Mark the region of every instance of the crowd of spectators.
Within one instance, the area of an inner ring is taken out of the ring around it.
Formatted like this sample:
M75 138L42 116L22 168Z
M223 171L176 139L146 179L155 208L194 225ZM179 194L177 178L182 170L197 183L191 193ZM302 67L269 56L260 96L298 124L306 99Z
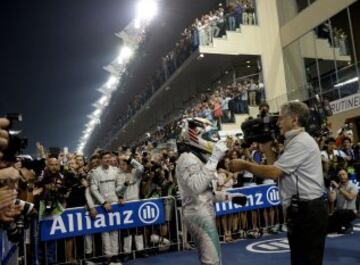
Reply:
M132 200L170 196L177 197L177 188L175 172L177 153L175 140L178 118L152 134L147 134L145 140L132 147L122 146L113 151L95 150L91 157L87 158L80 154L57 150L53 148L48 151L41 145L37 146L40 162L38 170L32 171L30 190L36 209L40 216L47 216L60 213L66 208L86 206L93 219L97 214L95 205L102 205L106 210L111 211L111 203L125 203ZM323 134L316 137L321 152L325 180L329 193L329 208L332 214L330 231L343 232L351 232L351 222L356 216L357 210L356 201L358 189L354 182L359 180L360 172L360 143L353 143L354 137L351 123L344 125L333 138L330 134ZM173 225L175 203L167 203L166 224L155 230L128 231L121 234L122 243L109 250L107 240L118 238L117 234L102 235L103 248L102 252L93 247L93 239L85 237L82 243L87 257L98 256L104 254L110 257L120 252L129 254L132 250L132 242L134 238L136 250L146 256L143 251L151 246L166 249L176 240ZM231 241L235 238L257 238L265 232L276 233L280 230L285 230L284 226L279 226L283 221L281 208L266 209L218 217L219 231L225 241ZM229 172L229 162L233 159L240 158L261 164L266 163L266 158L257 142L247 146L240 137L234 137L232 146L218 168L218 189L225 189L271 183L264 181L248 172ZM217 126L216 108L222 108L221 99L230 87L215 90L211 95L202 95L203 103L197 103L187 110L181 118L197 117L201 116L209 119ZM0 206L3 211L0 215L1 223L13 221L19 212L12 209L11 215L6 215L8 205L2 196ZM64 248L68 261L75 262L75 249L75 245L79 243L73 239L67 239ZM50 264L55 255L55 248L50 241L47 245L46 255L39 255L40 258L47 257ZM114 177L114 186L104 188L102 183L109 183L102 178ZM269 106L265 103L260 103L259 112L269 112ZM279 142L273 147L280 153L284 146ZM1 188L0 196L11 190L8 186ZM36 235L32 243L37 248L39 244ZM16 165L21 169L22 157ZM191 241L184 233L183 240ZM111 168L111 174L102 173ZM185 242L185 247L190 247L189 242ZM8 169L0 169L2 173Z
M234 31L240 28L241 24L250 25L256 24L255 4L255 0L230 0L225 6L221 5L216 9L198 18L188 27L182 32L180 40L176 43L175 48L161 58L161 66L150 79L145 82L146 84L139 94L135 95L130 101L126 113L121 116L117 119L117 123L116 130L122 127L151 97L173 74L199 46L207 46L211 44L214 38L221 37L226 34L226 30ZM245 113L246 106L240 110ZM254 98L252 97L250 102L254 103ZM250 91L254 87L249 87Z
M334 27L328 22L326 22L318 26L315 30L315 32L319 38L327 39L332 48L339 48L341 56L345 56L349 55L349 49L348 36L344 30L340 28Z

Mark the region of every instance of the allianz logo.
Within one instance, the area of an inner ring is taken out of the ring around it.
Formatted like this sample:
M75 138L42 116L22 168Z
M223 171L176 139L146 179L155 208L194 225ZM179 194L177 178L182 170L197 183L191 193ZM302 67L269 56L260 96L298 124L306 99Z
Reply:
M245 206L244 207L252 207L257 206L255 207L260 207L265 205L276 206L280 204L280 196L279 191L277 186L270 186L266 191L262 192L258 192L251 194L247 194L247 202ZM243 206L238 205L234 204L230 201L228 202L218 202L215 206L216 212L227 211L236 210L234 209L242 208Z
M290 249L288 241L286 238L280 238L276 239L273 239L256 242L249 245L245 248L250 252L257 253L271 254L272 253L285 253L290 251Z
M155 222L158 220L160 213L159 207L155 203L151 202L146 202L148 203L144 203L139 209L138 212L138 216L141 221L146 224L150 224Z
M268 202L272 205L279 205L280 203L280 196L279 191L277 186L272 186L267 190L266 195Z

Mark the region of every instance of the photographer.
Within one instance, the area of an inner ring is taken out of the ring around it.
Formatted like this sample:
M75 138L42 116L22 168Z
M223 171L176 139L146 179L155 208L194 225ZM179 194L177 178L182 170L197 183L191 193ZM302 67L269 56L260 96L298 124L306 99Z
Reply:
M329 218L328 233L334 232L347 234L352 232L352 226L351 222L356 218L357 209L356 211L356 199L358 194L358 190L356 185L349 180L347 171L344 169L340 169L339 173L338 171L339 182L331 181L330 185L332 189L330 190L329 195L329 202L336 202L335 211L331 214Z
M60 171L60 164L57 158L53 157L48 157L45 169L42 174L39 178L36 184L37 187L42 188L42 191L39 195L39 210L40 216L47 215L51 215L60 213L64 210L65 200L65 195L66 191L64 175Z
M280 111L280 115L277 124L280 129L281 134L285 136L285 146L284 151L278 158L276 162L275 154L272 150L272 142L262 144L262 148L267 158L268 165L260 165L242 160L232 160L231 165L232 171L247 170L260 177L278 180L280 193L283 205L287 211L288 236L291 252L291 265L305 264L309 265L322 264L325 242L327 222L327 209L323 197L325 191L320 152L318 145L315 141L304 129L309 118L309 108L303 103L295 101L287 103L281 106Z
M19 171L12 167L7 167L9 168L0 169L0 180L3 184L0 190L0 223L9 223L14 221L17 216L21 214L21 205L14 205L14 201L16 200L17 196L17 192L15 187L8 186L9 182L13 182L17 181L20 177Z
M15 200L17 197L16 185L15 184L20 177L20 173L19 170L12 167L6 167L6 163L4 163L4 168L0 165L0 181L2 183L2 187L0 189L0 223L10 223L14 221L16 217L20 215L22 210L22 206L14 204ZM3 151L7 149L9 145L9 134L7 130L10 124L9 120L5 118L0 118L0 164L1 164L4 155Z

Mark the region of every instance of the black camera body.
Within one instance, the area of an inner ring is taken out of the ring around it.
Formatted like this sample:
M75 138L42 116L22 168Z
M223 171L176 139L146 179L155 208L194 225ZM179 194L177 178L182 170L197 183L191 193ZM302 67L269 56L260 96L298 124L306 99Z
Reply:
M241 126L243 133L244 137L244 141L248 144L255 142L261 143L265 143L272 140L280 138L280 131L276 124L278 120L278 115L265 115L258 118L246 121Z
M5 225L4 228L7 232L8 239L12 242L16 243L21 241L22 239L23 241L24 230L28 228L31 221L36 215L36 212L34 212L34 204L30 203L31 202L23 201L18 199L15 201L15 205L21 205L22 209L21 213L14 221L10 223Z

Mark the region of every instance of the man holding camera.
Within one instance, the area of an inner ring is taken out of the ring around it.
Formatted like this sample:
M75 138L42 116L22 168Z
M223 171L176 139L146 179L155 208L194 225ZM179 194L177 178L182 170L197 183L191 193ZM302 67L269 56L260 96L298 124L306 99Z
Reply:
M328 232L331 233L332 232L343 233L347 234L352 232L352 226L351 222L356 218L357 209L356 211L356 200L358 193L357 186L353 182L349 181L348 174L345 169L340 169L338 173L339 182L331 181L330 184L329 202L336 202L335 211L330 215L329 220Z
M288 236L291 252L291 265L317 265L322 264L325 243L327 222L327 209L323 196L325 189L321 161L321 157L319 147L315 141L304 129L309 118L309 108L303 103L295 101L282 105L280 109L280 113L277 125L280 128L281 134L285 136L285 147L283 152L277 159L272 149L272 142L262 144L262 148L266 155L268 161L268 165L259 165L239 159L231 161L231 169L234 171L247 170L260 177L278 180L281 199L284 207L287 211Z
M11 188L6 184L10 181L16 181L20 178L20 174L18 170L12 167L0 168L0 181L4 182L4 186L0 188L0 223L9 223L14 221L17 216L21 214L21 205L14 205L15 199L17 198L17 194L16 189ZM4 118L0 118L0 163L4 155L2 151L4 151L7 149L9 142L9 134L6 129L7 129L10 123L8 119Z

